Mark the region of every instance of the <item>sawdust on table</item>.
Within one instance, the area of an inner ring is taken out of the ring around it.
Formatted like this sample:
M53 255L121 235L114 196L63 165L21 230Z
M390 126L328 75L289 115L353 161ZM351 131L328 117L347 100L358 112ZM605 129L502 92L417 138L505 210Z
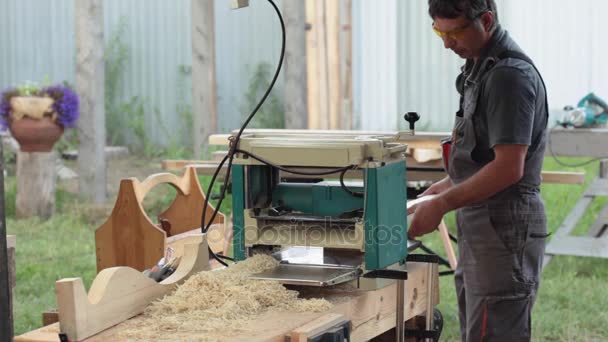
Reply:
M277 266L278 262L268 255L258 255L221 270L201 272L191 277L174 292L149 306L145 311L142 319L128 321L124 330L119 336L130 341L172 340L171 334L188 335L198 341L221 341L223 337L239 332L245 332L244 326L260 314L272 310L298 312L322 312L331 308L332 304L326 300L314 298L308 299L298 298L298 292L287 289L276 281L252 281L248 276Z

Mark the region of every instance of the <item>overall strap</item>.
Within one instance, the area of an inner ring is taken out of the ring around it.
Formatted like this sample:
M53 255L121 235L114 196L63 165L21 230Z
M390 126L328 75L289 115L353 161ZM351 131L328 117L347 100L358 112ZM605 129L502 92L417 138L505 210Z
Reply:
M548 107L547 89L544 80L542 76L531 59L523 53L518 51L509 50L505 50L500 54L498 56L499 61L500 60L508 58L513 58L522 60L530 64L534 68L538 75L545 91L545 104L547 112L547 117L548 119L549 105Z

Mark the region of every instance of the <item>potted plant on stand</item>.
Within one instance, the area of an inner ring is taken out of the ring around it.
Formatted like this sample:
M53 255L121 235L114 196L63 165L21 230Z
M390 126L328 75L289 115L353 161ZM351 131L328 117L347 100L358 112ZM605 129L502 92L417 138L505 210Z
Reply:
M20 146L20 150L17 154L16 176L17 180L16 207L16 214L17 218L36 216L47 219L55 212L56 165L56 154L52 152L53 146L61 137L66 127L74 127L79 116L79 100L77 95L69 86L61 84L46 87L26 86L5 90L0 96L0 124L4 130L8 128L13 136Z
M79 114L79 100L77 94L68 85L58 84L42 88L30 86L7 89L2 93L0 101L0 124L3 130L8 128L15 139L19 143L21 152L50 152L54 144L58 141L66 127L75 127Z

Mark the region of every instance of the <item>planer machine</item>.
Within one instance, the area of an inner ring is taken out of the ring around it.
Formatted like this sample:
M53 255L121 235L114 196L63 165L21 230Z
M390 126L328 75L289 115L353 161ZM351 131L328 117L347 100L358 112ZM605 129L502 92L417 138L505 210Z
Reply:
M356 132L302 131L297 132L276 130L242 134L232 167L233 225L233 243L235 260L242 260L256 253L270 253L281 262L277 268L252 276L257 279L277 280L285 284L316 286L328 286L355 280L358 286L375 288L388 284L384 278L397 279L406 273L405 261L409 251L417 246L407 239L406 185L406 167L405 154L407 147L399 133L380 135L368 135Z

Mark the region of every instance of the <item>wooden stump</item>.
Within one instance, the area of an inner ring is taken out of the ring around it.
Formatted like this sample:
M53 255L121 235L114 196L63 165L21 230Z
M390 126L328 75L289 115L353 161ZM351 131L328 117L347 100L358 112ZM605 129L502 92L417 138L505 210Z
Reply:
M23 218L35 216L45 219L49 218L54 213L55 207L56 173L56 156L54 152L23 152L19 151L17 155L17 183L16 206L16 217Z

